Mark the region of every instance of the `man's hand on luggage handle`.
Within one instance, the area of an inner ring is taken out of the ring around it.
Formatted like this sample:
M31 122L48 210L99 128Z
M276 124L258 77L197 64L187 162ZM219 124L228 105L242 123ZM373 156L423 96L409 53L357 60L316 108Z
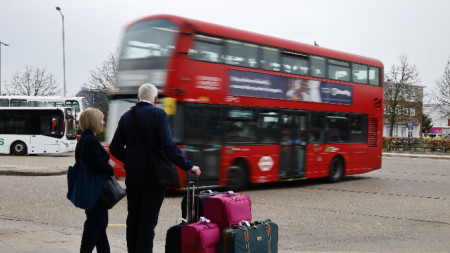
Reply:
M191 170L189 171L198 177L199 175L200 177L201 172L200 168L197 166L193 166Z

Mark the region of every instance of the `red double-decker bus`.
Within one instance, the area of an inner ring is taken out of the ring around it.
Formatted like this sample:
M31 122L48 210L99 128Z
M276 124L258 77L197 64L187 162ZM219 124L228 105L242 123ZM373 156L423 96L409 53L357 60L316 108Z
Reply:
M250 183L260 183L326 177L332 182L337 182L347 175L364 173L381 168L383 96L383 65L379 60L324 48L171 15L157 15L141 19L126 27L123 37L115 87L111 93L111 102L109 111L107 140L111 140L120 116L136 102L137 90L142 83L151 83L158 86L160 99L170 118L174 138L191 161L203 170L199 181L204 185L220 185L240 188ZM122 164L116 161L116 176L125 176Z

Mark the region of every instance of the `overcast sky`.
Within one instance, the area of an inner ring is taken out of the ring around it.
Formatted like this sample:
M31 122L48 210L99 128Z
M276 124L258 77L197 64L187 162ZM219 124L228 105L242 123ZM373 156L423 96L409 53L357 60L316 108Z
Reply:
M50 0L0 0L0 41L9 44L9 47L1 46L1 78L3 92L5 81L9 81L15 72L23 72L26 66L45 69L55 76L59 84L63 87L62 46L62 25L61 14L54 8L59 5L65 18L66 64L66 79L68 95L74 95L89 78L89 72L101 65L110 53L115 53L125 25L141 17L157 14L172 14L306 43L313 44L315 40L320 46L379 59L383 62L386 73L393 64L398 64L400 55L405 54L411 64L415 65L419 71L423 86L429 91L434 87L436 81L443 75L446 63L450 56L450 33L448 32L450 23L450 0L380 0L376 1L346 0L230 0L223 1L203 0Z

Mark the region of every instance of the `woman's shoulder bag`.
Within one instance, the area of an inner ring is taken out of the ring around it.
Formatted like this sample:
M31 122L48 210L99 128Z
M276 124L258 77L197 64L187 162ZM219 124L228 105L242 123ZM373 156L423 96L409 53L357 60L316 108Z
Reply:
M81 140L82 141L80 151L80 158L73 166L69 166L67 176L68 186L68 190L67 197L75 206L83 209L88 210L92 209L98 200L100 196L108 174L101 173L97 173L91 170L83 161L83 157L84 145L86 141L85 139Z

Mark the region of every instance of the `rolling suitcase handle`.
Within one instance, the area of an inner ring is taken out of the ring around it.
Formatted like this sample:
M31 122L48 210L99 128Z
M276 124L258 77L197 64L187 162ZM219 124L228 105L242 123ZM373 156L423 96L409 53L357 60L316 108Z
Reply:
M194 217L196 221L197 220L199 219L199 208L198 201L195 201L195 195L198 194L198 177L196 177L196 182L194 181L189 181L189 172L187 175L187 184L186 207L187 211L186 209L187 218L186 216L187 224L194 223ZM190 193L191 190L192 192L192 198L189 197ZM191 185L194 185L195 183L195 188ZM193 212L194 214L195 212L195 217L194 216ZM195 209L194 211L194 207L195 205Z

